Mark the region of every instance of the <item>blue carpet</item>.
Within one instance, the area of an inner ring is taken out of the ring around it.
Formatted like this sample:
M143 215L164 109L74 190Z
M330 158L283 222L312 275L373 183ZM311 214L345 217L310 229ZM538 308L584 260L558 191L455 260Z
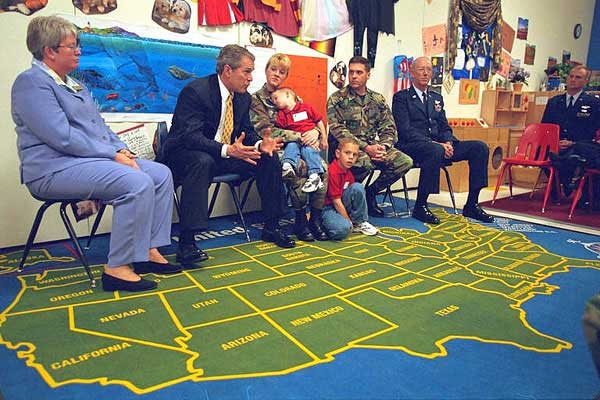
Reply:
M0 345L0 399L90 399L278 399L499 399L592 399L600 390L600 384L581 329L581 319L586 301L599 291L600 267L586 267L552 275L543 282L560 288L549 295L537 295L522 305L528 322L536 331L572 344L572 348L556 352L537 352L524 350L515 346L456 338L445 343L447 356L428 358L419 357L400 350L352 349L336 354L333 361L302 369L285 375L263 377L180 383L139 396L121 385L69 384L52 389L48 386L35 369L27 367L14 351ZM600 260L600 252L591 244L600 242L599 237L498 218L496 223L486 225L504 232L521 232L532 242L559 256L589 260ZM246 243L243 234L222 234L236 226L233 218L219 218L211 221L212 238L198 241L199 248L208 249ZM13 301L21 286L14 273L0 274L0 310L4 310ZM430 228L411 218L371 219L375 225L425 232ZM92 264L104 262L108 236L102 235L95 240L88 254ZM66 254L62 242L43 245L53 254ZM249 223L256 223L260 216L255 213L248 216ZM258 240L259 230L253 227L251 231L252 240ZM173 245L163 250L169 255L176 250ZM34 265L26 273L40 272ZM47 334L52 336L52 326L48 326ZM273 349L272 357L278 357L277 349ZM72 261L61 266L78 264ZM3 321L0 313L0 327Z

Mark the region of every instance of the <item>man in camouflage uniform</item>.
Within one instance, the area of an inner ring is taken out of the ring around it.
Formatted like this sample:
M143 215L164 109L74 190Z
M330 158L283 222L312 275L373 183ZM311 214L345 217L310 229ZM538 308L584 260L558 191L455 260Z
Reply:
M328 238L322 227L320 215L323 206L327 188L328 179L326 162L322 161L325 172L321 176L323 187L312 193L306 193L301 190L307 177L307 171L306 164L300 159L296 174L286 178L284 182L288 188L295 213L295 222L293 230L297 237L302 241L327 240ZM250 118L256 132L261 136L270 128L272 138L283 138L284 143L293 142L303 142L299 132L279 128L275 126L278 110L271 101L271 94L287 77L291 63L288 57L278 53L271 57L266 67L267 83L259 90L252 95L252 102L250 110ZM304 133L305 140L312 138L318 144L319 134L317 129ZM308 204L311 218L307 222L306 209Z
M383 217L384 213L377 205L376 196L379 192L395 182L405 174L412 165L412 159L402 152L394 147L397 141L397 130L391 111L382 95L367 88L366 84L370 76L370 65L368 60L360 56L355 56L349 60L349 85L331 95L327 104L327 116L329 125L330 139L335 138L335 142L343 137L354 137L359 143L360 150L358 159L351 171L357 181L361 181L374 169L381 170L378 178L367 187L366 193L369 215L376 217ZM338 143L333 143L329 148L336 148Z

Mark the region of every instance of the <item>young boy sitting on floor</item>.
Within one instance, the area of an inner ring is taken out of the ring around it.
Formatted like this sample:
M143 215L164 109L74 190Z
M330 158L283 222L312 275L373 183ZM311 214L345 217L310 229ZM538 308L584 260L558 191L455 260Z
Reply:
M329 178L328 189L324 204L325 204L322 214L322 223L328 235L331 240L341 240L348 236L351 231L371 236L378 233L378 229L367 221L368 215L364 186L360 183L356 182L350 169L357 160L359 149L359 144L357 140L349 137L340 138L335 154L336 158L329 166L328 170Z
M321 149L327 149L327 140L325 127L322 121L322 117L313 107L306 103L301 103L296 101L296 95L292 89L288 88L280 88L272 93L271 98L272 102L279 110L277 119L275 125L280 128L295 131L303 134L311 130L316 128L320 131ZM303 192L311 193L324 186L320 176L324 172L321 163L321 158L318 149L310 146L300 144L296 142L288 142L285 146L282 162L282 173L284 177L294 174L294 170L297 168L300 157L305 161L308 171L308 178L302 188Z

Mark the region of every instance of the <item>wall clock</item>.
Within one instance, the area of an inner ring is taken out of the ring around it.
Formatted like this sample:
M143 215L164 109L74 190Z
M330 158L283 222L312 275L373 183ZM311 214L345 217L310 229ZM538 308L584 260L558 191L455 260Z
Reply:
M574 26L573 35L575 39L577 39L581 36L582 32L582 25L578 23Z

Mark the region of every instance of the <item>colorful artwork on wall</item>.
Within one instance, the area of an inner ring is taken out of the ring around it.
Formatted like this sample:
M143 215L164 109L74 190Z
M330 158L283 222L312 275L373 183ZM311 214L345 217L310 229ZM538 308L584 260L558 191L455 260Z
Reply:
M422 29L423 53L425 56L429 56L442 53L446 51L447 45L446 36L447 32L447 28L446 24L442 24L438 25L425 27Z
M117 8L117 0L73 0L72 2L74 7L78 9L83 13L87 15L105 14L109 13L113 11Z
M431 63L433 68L431 82L431 86L441 86L443 82L443 72L444 64L443 66L444 57L439 56L437 57L431 57Z
M459 27L460 41L458 44L457 54L454 67L452 74L455 79L479 79L482 69L487 69L489 72L491 61L491 40L493 33L494 23L484 31L478 32L468 26L463 19L463 24Z
M0 2L0 13L9 12L17 12L26 15L30 15L43 8L47 5L48 0L20 0L18 1L4 1Z
M186 33L189 31L191 14L191 6L184 0L155 0L152 15L152 20L162 27L172 32L179 33Z
M459 104L478 104L479 100L479 95L480 81L477 79L460 79L459 100Z
M519 17L518 19L517 38L523 40L527 40L528 34L528 19L523 18Z
M511 52L513 47L515 35L515 31L507 22L503 20L502 31L502 45L503 49L510 53Z
M408 88L411 86L410 77L410 66L415 58L404 55L399 55L394 57L394 62L393 66L394 70L394 93Z
M531 65L533 65L535 60L536 46L531 44L526 44L524 59L524 64Z
M193 79L213 73L216 65L216 57L220 51L218 47L141 37L116 27L105 29L86 28L80 33L81 53L79 67L71 75L85 83L98 103L99 110L104 113L145 113L168 114L173 113L178 96L183 87Z

